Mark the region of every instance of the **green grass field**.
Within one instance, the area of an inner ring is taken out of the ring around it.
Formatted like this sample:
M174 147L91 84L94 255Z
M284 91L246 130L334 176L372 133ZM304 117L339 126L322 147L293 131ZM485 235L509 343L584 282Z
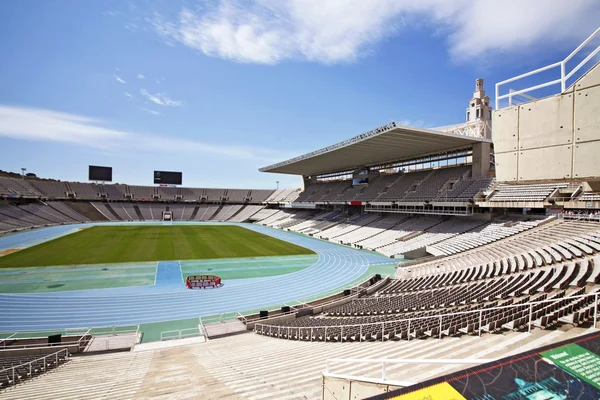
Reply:
M314 254L311 250L249 230L235 226L187 226L173 225L170 226L98 226L65 236L4 256L0 257L0 268L90 264L199 259Z

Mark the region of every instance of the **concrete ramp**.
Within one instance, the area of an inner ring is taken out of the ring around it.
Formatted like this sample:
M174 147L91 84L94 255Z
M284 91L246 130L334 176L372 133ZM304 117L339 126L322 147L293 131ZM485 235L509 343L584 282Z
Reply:
M242 322L236 319L235 320L231 320L219 322L211 323L205 325L205 330L208 338L216 338L225 336L235 334L243 333L247 331L246 325Z
M130 350L137 343L138 335L135 331L131 333L120 334L104 336L94 336L84 351L84 353L123 350Z

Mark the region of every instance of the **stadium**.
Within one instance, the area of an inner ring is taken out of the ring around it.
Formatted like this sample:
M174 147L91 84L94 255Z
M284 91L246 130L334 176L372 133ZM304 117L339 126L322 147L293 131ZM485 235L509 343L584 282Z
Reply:
M382 399L393 398L546 399L600 398L600 320L600 161L600 64L595 61L600 48L587 46L600 35L599 28L565 59L495 84L494 104L478 78L462 123L438 128L422 128L389 122L343 141L259 169L264 174L287 174L302 177L303 188L273 190L182 186L182 172L153 171L154 186L112 183L112 167L89 165L89 183L0 176L0 395L3 399L112 398ZM559 79L546 80L545 70L559 69ZM578 65L565 65L586 48ZM540 79L518 90L520 79ZM531 97L539 89L552 90L540 98Z

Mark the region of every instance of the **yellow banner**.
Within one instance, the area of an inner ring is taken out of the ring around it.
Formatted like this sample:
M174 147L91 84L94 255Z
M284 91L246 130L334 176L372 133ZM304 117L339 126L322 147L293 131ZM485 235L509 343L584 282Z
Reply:
M390 400L467 400L447 382L442 383L425 388L406 394L391 398Z

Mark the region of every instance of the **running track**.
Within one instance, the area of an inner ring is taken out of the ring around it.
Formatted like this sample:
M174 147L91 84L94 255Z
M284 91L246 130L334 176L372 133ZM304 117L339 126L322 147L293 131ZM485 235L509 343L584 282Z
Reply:
M125 325L184 319L223 313L255 309L288 302L315 295L338 288L360 277L371 264L390 264L391 260L378 254L365 252L296 234L253 224L234 224L311 249L318 255L317 261L308 268L287 275L227 281L222 288L210 290L190 290L169 278L169 282L160 282L157 275L157 284L153 286L22 294L0 294L0 332ZM24 247L70 233L93 224L83 224L47 228L8 236L0 239L0 250L16 247ZM170 262L164 267L172 270L174 263Z

